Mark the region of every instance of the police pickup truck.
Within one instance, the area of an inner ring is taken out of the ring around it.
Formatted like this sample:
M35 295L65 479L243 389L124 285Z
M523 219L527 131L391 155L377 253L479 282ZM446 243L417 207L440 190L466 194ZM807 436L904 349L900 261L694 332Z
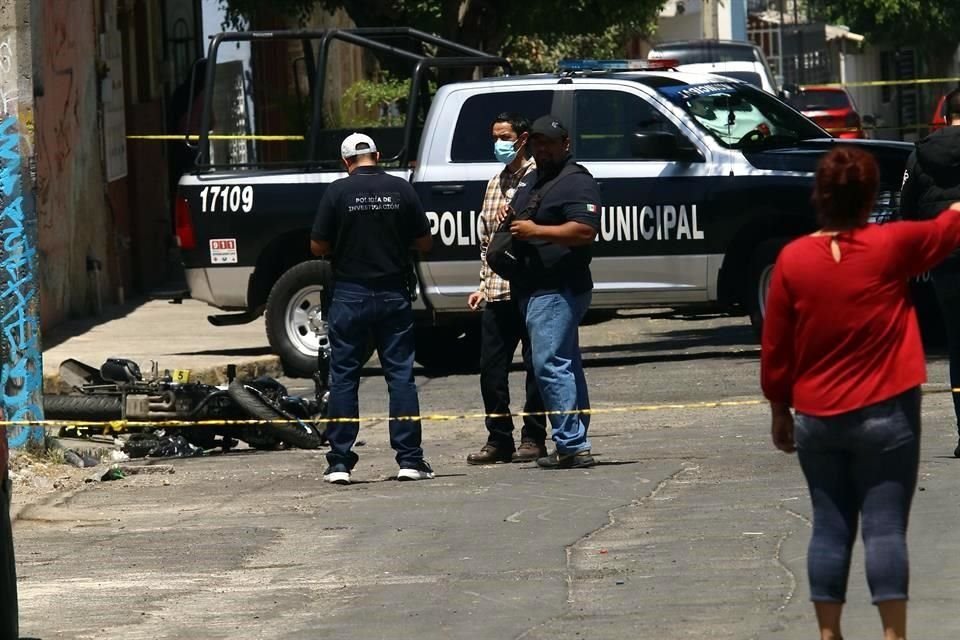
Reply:
M778 98L735 79L675 72L668 61L567 61L557 74L511 76L508 62L443 41L456 55L448 57L409 54L414 70L404 125L392 128L358 128L378 142L388 172L410 179L424 204L434 238L434 250L417 264L419 282L417 359L426 366L462 365L478 358L478 317L467 309L466 298L479 284L478 218L486 182L503 168L494 158L489 126L498 112L517 111L532 118L550 113L565 121L571 133L571 152L598 180L602 195L601 225L591 266L595 282L592 309L605 310L646 307L714 306L746 313L759 328L769 277L778 252L790 239L816 229L810 198L816 161L838 141ZM279 155L268 136L251 135L250 116L241 128L200 135L197 167L180 180L175 216L191 297L239 314L210 317L212 324L247 322L265 313L269 341L290 374L310 374L325 331L323 293L330 280L329 266L309 258L308 235L324 186L345 175L339 163L339 142L355 128L306 128L302 160L281 164L267 162ZM308 92L313 122L324 123L323 69L333 39L380 50L383 30L221 35L211 43L211 61L223 42L302 42L306 62L316 59L308 39L320 40L316 74L319 89ZM874 154L881 167L881 189L874 216L887 220L898 206L899 188L910 144L870 140L854 142ZM434 94L428 90L430 70L459 66L501 67L508 75L441 84ZM273 114L237 99L230 118L247 108L261 125ZM202 131L211 131L216 90L206 100ZM208 65L207 88L214 86L214 65ZM403 29L420 40L433 37Z

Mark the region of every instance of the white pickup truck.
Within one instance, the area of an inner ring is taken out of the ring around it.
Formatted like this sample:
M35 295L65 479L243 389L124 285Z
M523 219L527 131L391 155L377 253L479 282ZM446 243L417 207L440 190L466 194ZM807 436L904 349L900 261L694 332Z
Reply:
M486 182L503 168L494 157L489 126L500 111L517 111L533 119L549 112L568 124L573 155L598 179L602 195L602 226L593 250L594 311L653 306L715 305L748 313L759 328L770 269L781 247L792 238L816 228L810 198L815 162L838 141L778 98L731 78L679 73L666 61L568 61L559 72L513 77L508 62L410 29L361 29L343 31L222 34L211 43L210 61L239 43L265 47L268 53L302 51L307 81L299 95L303 129L286 141L271 140L270 121L290 124L259 103L258 80L274 83L260 94L289 84L257 69L258 55L253 55L241 98L217 89L221 64L207 64L207 94L197 164L179 183L176 222L191 296L234 314L211 316L213 325L247 322L265 313L269 341L291 375L310 375L324 331L324 292L331 282L328 264L310 258L308 236L325 185L344 176L338 153L340 140L356 129L372 135L381 150L386 170L411 181L424 203L435 240L433 251L419 262L417 361L428 367L470 366L479 356L478 315L467 310L466 297L477 287L480 264L477 223ZM405 121L393 127L335 127L324 105L324 75L328 52L333 42L347 43L408 61L414 69L405 114L385 114ZM894 142L860 141L880 161L882 187L875 218L888 219L898 207L899 185L910 145ZM450 68L499 69L506 75L441 84ZM399 35L420 45L398 54ZM424 55L423 44L453 55Z

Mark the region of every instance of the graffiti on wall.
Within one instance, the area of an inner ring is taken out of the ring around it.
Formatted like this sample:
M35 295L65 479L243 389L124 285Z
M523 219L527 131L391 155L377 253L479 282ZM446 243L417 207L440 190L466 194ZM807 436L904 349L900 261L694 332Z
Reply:
M0 315L0 334L3 356L0 360L0 404L7 419L14 421L42 420L42 368L37 285L35 277L36 247L31 244L31 221L24 215L30 213L29 197L25 198L20 150L21 136L15 101L7 103L5 94L0 102L0 244ZM8 78L12 71L11 48L8 41L0 42L0 87L16 83ZM31 438L42 437L42 429L13 426L7 433L10 446L22 446Z

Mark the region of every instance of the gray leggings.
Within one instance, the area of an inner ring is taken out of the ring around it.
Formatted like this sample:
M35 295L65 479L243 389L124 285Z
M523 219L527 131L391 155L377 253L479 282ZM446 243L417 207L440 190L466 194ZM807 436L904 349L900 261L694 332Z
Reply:
M838 416L819 417L797 414L795 437L800 463L809 487L813 508L813 530L808 551L808 571L812 601L845 602L852 548L856 537L859 517L862 521L866 574L874 603L908 598L909 570L906 536L909 513L918 475L920 428L920 389L915 388L892 399Z

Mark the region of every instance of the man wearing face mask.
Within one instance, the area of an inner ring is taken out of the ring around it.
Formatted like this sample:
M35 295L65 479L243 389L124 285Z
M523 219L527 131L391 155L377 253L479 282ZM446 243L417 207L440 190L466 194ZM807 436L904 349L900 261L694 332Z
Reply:
M546 469L585 468L595 464L587 434L589 423L589 401L579 345L578 327L590 304L593 284L589 266L592 256L592 243L600 228L601 197L595 180L585 168L575 163L570 153L568 131L556 117L548 115L537 119L531 127L530 146L538 168L524 180L511 205L513 219L510 228L517 245L522 267L510 283L530 336L532 366L547 410L550 414L555 451L537 460L539 466Z
M535 379L530 368L530 353L528 336L516 302L511 295L509 283L492 271L486 261L486 248L519 184L536 165L527 153L530 122L526 117L516 113L505 112L498 115L492 124L493 149L496 159L506 167L488 182L478 225L481 258L480 287L468 297L468 306L475 311L484 303L481 320L480 386L486 414L497 417L486 417L487 441L480 451L467 456L468 464L533 461L546 455L545 442L545 419L543 415L524 415L520 447L516 448L513 435L514 425L511 417L508 373L518 344L522 344L522 352L526 371L526 397L524 412L542 412L543 406Z

